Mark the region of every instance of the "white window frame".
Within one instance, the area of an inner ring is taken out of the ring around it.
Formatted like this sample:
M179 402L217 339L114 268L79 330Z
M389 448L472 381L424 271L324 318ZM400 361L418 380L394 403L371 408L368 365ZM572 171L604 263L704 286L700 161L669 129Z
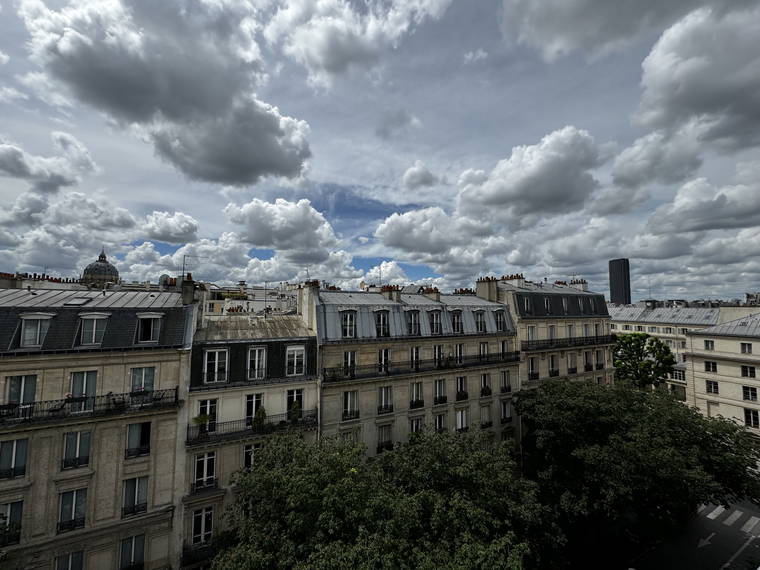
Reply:
M419 311L415 310L407 312L407 325L409 329L409 336L419 336L421 333Z
M128 545L129 551L129 559L130 565L133 565L145 562L145 534L138 534L121 539L120 543L119 560L119 568L125 568L122 564L124 556L124 550L126 545ZM137 553L136 544L138 544L140 537L141 539L142 548L137 557Z
M52 319L55 315L51 313L26 313L20 315L21 323L21 334L19 344L20 348L28 348L41 347L44 342L45 337ZM26 342L27 330L30 325L35 327L34 336L34 342Z
M347 310L349 311L341 311L341 328L342 338L350 338L348 339L356 338L356 317L357 315L355 311Z
M441 310L433 310L428 313L430 328L432 335L438 335L442 334L442 327Z
M459 334L463 333L463 325L462 312L458 310L451 312L452 324L452 332L455 334Z
M286 348L286 376L290 377L295 376L303 376L306 372L306 350L304 345L291 345ZM291 372L291 353L293 356L293 366ZM300 354L300 370L299 367L299 352Z
M473 313L475 320L476 332L483 333L487 332L486 323L485 312L481 310L482 311L474 311Z
M80 314L80 345L100 345L102 341L110 314L87 313L89 314ZM85 337L85 323L92 323L92 328L87 337ZM102 329L98 332L98 326L102 324Z
M740 343L740 349L742 354L752 354L752 343L751 343L744 342Z
M410 401L420 401L424 400L423 393L424 393L423 382L419 381L415 381L410 384Z
M138 319L136 334L136 344L142 344L157 343L160 337L161 326L163 317L164 317L163 313L137 313L136 315ZM147 340L142 340L140 339L144 324L143 323L148 320L151 320L151 338Z
M469 427L468 420L468 410L465 408L461 409L457 409L455 413L456 423L456 429L459 430L466 429Z
M214 506L207 506L193 510L191 521L191 540L194 545L209 543L213 533L214 521ZM200 522L196 532L196 520Z
M385 310L380 310L375 312L374 318L375 322L375 332L377 338L385 338L390 337L390 318L389 311Z
M204 485L216 477L216 451L208 451L195 455L193 463L193 480L196 485L201 481ZM198 466L201 465L202 476L198 477Z
M152 391L155 389L156 379L156 366L144 366L142 367L136 367L130 368L130 391ZM153 370L152 386L146 388L146 370ZM139 380L136 384L135 380Z
M266 378L266 371L267 351L266 346L251 346L248 348L247 371L247 378L250 380L262 380Z

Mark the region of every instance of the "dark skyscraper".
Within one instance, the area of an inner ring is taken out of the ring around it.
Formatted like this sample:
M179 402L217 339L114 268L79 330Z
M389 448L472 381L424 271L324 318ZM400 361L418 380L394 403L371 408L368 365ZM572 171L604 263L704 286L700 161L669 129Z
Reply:
M630 280L629 260L625 258L609 260L610 301L615 304L631 304Z

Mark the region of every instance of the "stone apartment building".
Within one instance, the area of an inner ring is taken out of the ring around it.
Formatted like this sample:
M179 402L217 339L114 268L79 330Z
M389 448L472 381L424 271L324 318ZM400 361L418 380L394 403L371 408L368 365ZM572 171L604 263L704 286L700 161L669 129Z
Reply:
M0 289L0 523L5 527L0 535L7 557L3 569L154 569L171 567L179 556L174 532L175 490L185 455L177 454L179 411L187 390L194 311L191 286L183 302L182 293L11 289Z
M428 425L440 430L466 430L473 426L479 426L505 436L510 435L512 418L511 393L520 389L517 372L519 359L511 317L503 305L477 298L474 294L445 295L430 289L421 294L407 294L390 285L381 292L321 291L313 282L302 290L301 301L307 322L312 322L317 330L322 376L320 425L324 436L338 435L365 442L370 456L408 439L410 434Z
M315 332L307 327L299 315L251 315L231 313L223 316L205 316L196 332L193 345L186 423L180 429L186 460L178 500L182 514L179 518L183 537L181 568L201 567L215 552L213 537L223 526L223 511L234 499L234 478L236 473L252 464L256 448L263 438L273 434L296 430L309 439L317 438L317 349Z
M514 317L519 351L523 354L520 364L520 381L524 388L533 386L539 381L570 379L591 381L601 384L612 383L614 374L612 350L615 342L610 330L610 320L604 296L588 291L586 280L550 283L527 281L522 274L500 277L487 277L479 279L476 284L477 295L486 300L503 304Z
M695 406L709 417L721 416L732 419L760 434L760 404L758 400L760 361L760 312L718 325L687 331L686 402Z

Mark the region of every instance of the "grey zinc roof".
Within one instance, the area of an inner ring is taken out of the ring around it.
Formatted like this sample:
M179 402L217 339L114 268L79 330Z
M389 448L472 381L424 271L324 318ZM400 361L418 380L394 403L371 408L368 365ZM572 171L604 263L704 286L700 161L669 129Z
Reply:
M266 317L260 316L236 315L227 315L216 319L207 320L205 327L196 331L195 342L207 342L237 340L257 340L291 338L302 338L316 335L313 331L309 329L300 316L292 315L271 315Z
M720 313L718 308L659 308L649 309L645 307L625 306L610 306L608 308L612 321L649 323L656 324L678 324L707 326L714 325L718 323Z
M485 309L495 310L496 309L505 309L504 305L500 303L488 301L480 298L474 295L458 295L442 294L440 298L442 303L449 306L464 307L481 307Z
M692 332L702 335L717 336L754 337L760 337L760 313L756 313L745 317Z
M323 305L396 305L394 301L387 299L380 293L360 292L338 291L319 291L319 297Z
M583 291L569 285L563 285L545 282L540 283L536 282L524 281L522 285L518 285L513 283L508 283L501 281L497 281L497 287L504 289L522 292L538 292L548 294L575 295L593 295L598 293L591 291Z
M29 291L25 289L0 289L0 307L41 308L77 307L83 310L98 309L133 308L151 310L182 306L181 294L173 292L106 291L104 296L103 291L63 290L42 289Z

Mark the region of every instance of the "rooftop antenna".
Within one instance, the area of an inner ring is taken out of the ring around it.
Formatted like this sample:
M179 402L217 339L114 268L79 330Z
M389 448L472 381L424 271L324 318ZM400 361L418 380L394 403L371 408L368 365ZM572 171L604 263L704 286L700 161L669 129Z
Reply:
M648 291L649 291L648 295L650 299L652 298L651 287L651 276L649 276L647 277L648 281Z
M188 258L201 259L207 259L207 257L205 256L193 255L183 255L182 268L181 277L180 275L180 280L184 279L184 278L186 274L186 261Z

